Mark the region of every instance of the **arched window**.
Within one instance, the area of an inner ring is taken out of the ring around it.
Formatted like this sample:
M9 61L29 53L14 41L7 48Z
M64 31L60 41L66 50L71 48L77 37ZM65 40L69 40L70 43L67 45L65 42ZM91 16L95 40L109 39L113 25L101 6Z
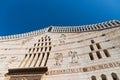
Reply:
M101 49L101 47L99 43L96 43L97 48L100 49Z
M101 77L102 80L107 80L106 75L102 74Z
M95 76L93 76L92 75L91 80L97 80Z
M91 40L91 43L95 43L95 41L93 40Z
M91 53L89 53L89 56L91 60L94 60L93 54Z
M110 55L108 51L107 50L103 50L104 54L105 52L106 57L110 57Z
M101 59L102 57L99 51L96 52L98 58Z
M119 80L117 74L116 73L112 73L111 75L113 79L114 80Z
M94 49L93 45L90 45L90 46L91 51L95 50Z

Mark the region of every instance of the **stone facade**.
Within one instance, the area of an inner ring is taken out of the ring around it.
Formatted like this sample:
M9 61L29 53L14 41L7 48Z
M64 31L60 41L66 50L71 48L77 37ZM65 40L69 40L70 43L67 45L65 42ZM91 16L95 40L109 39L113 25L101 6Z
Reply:
M116 20L112 20L112 21L105 22L97 24L81 26L67 26L65 27L51 26L42 30L35 31L27 33L0 37L0 68L0 80L79 80L120 80L120 22Z

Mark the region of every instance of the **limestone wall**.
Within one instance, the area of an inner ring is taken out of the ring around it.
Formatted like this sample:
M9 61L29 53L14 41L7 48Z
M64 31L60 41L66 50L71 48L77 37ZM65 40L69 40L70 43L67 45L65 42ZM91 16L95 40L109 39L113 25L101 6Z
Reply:
M82 34L76 33L67 33L57 34L53 33L55 37L55 35L57 35L55 39L53 40L54 44L54 46L52 49L50 57L48 61L47 65L49 68L49 70L47 74L46 80L74 80L72 79L76 80L80 79L81 80L91 80L91 77L94 76L98 79L96 80L102 80L101 77L104 73L105 76L106 74L107 80L113 80L111 74L116 72L117 76L120 76L120 56L119 52L120 54L120 28L111 28L113 29L108 29L100 31L96 31L85 33L80 33ZM60 36L64 34L66 36L64 43L60 43L59 39L61 40ZM92 54L94 59L92 61L90 58L89 52L90 53ZM90 45L92 45L94 49L95 50L91 50L90 48ZM91 40L95 40L94 41L92 44Z
M8 71L8 69L15 68L29 68L42 67L47 66L48 68L48 72L44 75L44 79L47 80L75 80L95 80L95 79L95 76L97 80L102 80L101 77L105 77L106 75L107 80L112 80L112 74L115 78L117 74L120 80L120 57L120 29L120 25L119 27L117 23L117 28L116 26L109 28L101 30L98 30L86 32L79 32L81 33L75 32L65 32L63 31L59 32L54 32L55 28L51 29L53 30L45 30L44 33L37 35L25 37L12 39L8 39L6 40L4 39L0 41L0 69L0 80L4 80L5 75ZM93 78L94 78L94 79L90 79Z

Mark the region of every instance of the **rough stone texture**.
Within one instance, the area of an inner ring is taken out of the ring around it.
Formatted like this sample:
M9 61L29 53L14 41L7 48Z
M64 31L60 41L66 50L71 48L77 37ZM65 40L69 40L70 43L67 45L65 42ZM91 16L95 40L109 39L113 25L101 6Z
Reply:
M25 36L16 38L16 37L9 39L8 37L2 38L1 37L0 44L0 80L5 80L3 79L9 80L13 80L15 79L9 79L13 77L13 76L19 78L15 80L23 80L22 79L23 78L27 78L28 76L28 80L40 80L38 79L31 79L30 77L34 76L41 77L41 80L88 80L92 80L91 77L94 76L96 77L96 80L102 80L101 76L104 75L106 76L107 80L119 80L120 78L120 24L116 22L116 26L114 23L112 27L104 28L99 30L97 26L96 30L79 32L74 32L76 31L74 27L73 27L71 32L59 31L59 30L58 26L57 28L53 27L53 28L49 27L45 29L41 34L41 32L38 34L39 31L35 33L36 34L31 33L32 36ZM20 77L23 74L17 75L6 75L6 79L4 74L8 73L8 69L16 68L20 69L21 68L29 68L46 67L44 66L48 67L48 71L44 74L39 74L41 75L35 74L30 74ZM112 79L112 73L116 74L118 78L114 79ZM93 59L92 61L90 57L90 56L90 52L93 55L91 55ZM54 32L57 30L58 28L58 32ZM93 46L93 50L91 49ZM27 79L23 79L24 80L26 80ZM64 31L64 26L63 29Z

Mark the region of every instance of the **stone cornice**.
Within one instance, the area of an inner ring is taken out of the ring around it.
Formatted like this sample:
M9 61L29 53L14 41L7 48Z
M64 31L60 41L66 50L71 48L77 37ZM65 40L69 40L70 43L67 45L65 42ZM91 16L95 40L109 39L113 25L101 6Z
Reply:
M33 31L21 34L12 35L6 36L0 36L0 41L4 41L18 39L26 38L30 37L40 35L46 32L47 30L47 28L45 28L45 29Z
M30 37L40 35L47 32L58 33L62 33L60 32L67 33L73 33L71 32L77 33L84 32L93 31L107 29L109 28L120 27L120 21L116 20L112 20L110 21L104 22L96 24L89 25L77 26L50 26L50 27L39 30L34 31L21 34L12 35L6 36L0 36L0 41L4 41L18 39Z
M109 28L120 27L120 21L116 20L110 20L112 21L108 21L96 24L85 25L81 26L63 26L59 27L61 26L55 26L51 28L53 29L49 32L61 32L65 33L68 32L66 33L70 32L74 32L72 33L76 32L80 33L78 32L86 32L99 30L108 29Z

